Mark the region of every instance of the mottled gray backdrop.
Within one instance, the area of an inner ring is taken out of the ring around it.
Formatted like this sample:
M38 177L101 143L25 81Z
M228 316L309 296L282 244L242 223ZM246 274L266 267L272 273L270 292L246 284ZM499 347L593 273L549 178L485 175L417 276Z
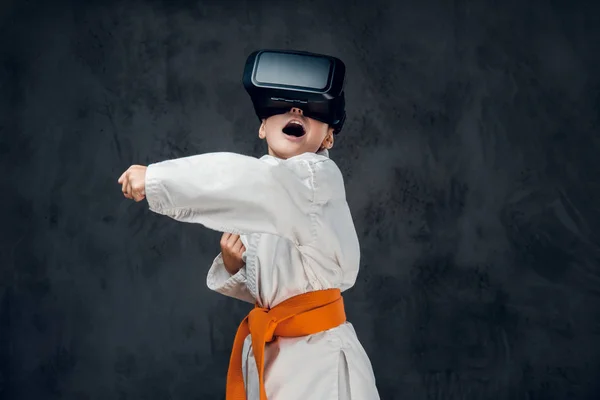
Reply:
M266 150L257 136L258 124L240 81L245 57L256 48L293 48L337 55L347 63L348 122L331 155L345 174L348 198L362 245L362 269L356 285L346 296L348 314L372 360L382 399L591 399L600 394L600 144L600 21L598 10L572 2L394 1L216 1L51 2L3 1L0 13L0 213L0 399L223 399L227 365L235 328L250 307L207 290L204 277L218 249L219 233L150 213L146 204L125 200L116 179L130 165L213 151L231 151L259 156Z

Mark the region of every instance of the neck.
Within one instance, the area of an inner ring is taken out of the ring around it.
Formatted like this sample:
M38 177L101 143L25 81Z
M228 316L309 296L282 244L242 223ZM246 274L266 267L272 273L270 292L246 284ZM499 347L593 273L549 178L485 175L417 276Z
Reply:
M296 156L296 154L288 157L283 156L275 152L272 148L268 147L268 155L283 160ZM325 147L320 147L316 152L315 150L315 154L317 154L324 151L327 151Z

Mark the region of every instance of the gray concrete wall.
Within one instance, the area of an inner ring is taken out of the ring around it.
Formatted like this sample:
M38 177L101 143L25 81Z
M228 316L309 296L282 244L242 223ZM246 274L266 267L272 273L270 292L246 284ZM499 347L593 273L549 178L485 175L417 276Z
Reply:
M240 80L245 57L256 48L295 48L340 56L348 66L347 95L349 119L331 154L346 176L348 198L362 246L362 267L356 287L346 294L347 313L372 360L382 399L592 399L600 388L599 150L599 19L591 7L542 2L527 6L516 2L440 1L329 1L315 2L244 1L166 2L6 2L0 16L0 166L2 178L0 246L0 397L11 399L223 399L227 363L234 333L248 306L209 291L204 284L208 266L218 250L219 233L152 214L147 207L124 199L115 179L130 165L214 151L230 151L259 156L266 150L257 137L258 124Z

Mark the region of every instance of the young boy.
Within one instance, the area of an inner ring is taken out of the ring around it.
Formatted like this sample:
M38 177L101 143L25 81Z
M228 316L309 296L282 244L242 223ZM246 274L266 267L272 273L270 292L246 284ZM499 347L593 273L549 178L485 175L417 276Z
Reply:
M231 153L210 153L152 164L147 167L136 165L130 167L119 179L125 197L137 201L147 199L151 211L185 222L197 223L224 233L221 242L222 251L215 259L208 273L207 282L209 288L225 295L255 304L255 308L243 322L236 336L227 381L227 399L294 400L316 399L379 400L371 364L350 323L346 321L340 292L354 286L359 266L359 244L346 199L342 174L327 154L334 144L334 127L305 115L301 108L291 106L288 111L262 118L258 136L267 142L268 154L259 159Z

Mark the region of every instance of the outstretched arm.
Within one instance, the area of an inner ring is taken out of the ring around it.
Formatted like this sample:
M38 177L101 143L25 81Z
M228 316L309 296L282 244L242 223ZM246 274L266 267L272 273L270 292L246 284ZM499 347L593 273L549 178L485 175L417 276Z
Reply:
M298 244L306 244L313 240L310 215L314 210L314 201L313 172L308 162L300 160L295 163L304 163L301 168L294 168L285 162L270 164L252 157L231 153L223 153L204 154L165 161L149 165L145 172L143 192L152 211L184 222L199 223L213 230L240 234L267 233L285 237Z

